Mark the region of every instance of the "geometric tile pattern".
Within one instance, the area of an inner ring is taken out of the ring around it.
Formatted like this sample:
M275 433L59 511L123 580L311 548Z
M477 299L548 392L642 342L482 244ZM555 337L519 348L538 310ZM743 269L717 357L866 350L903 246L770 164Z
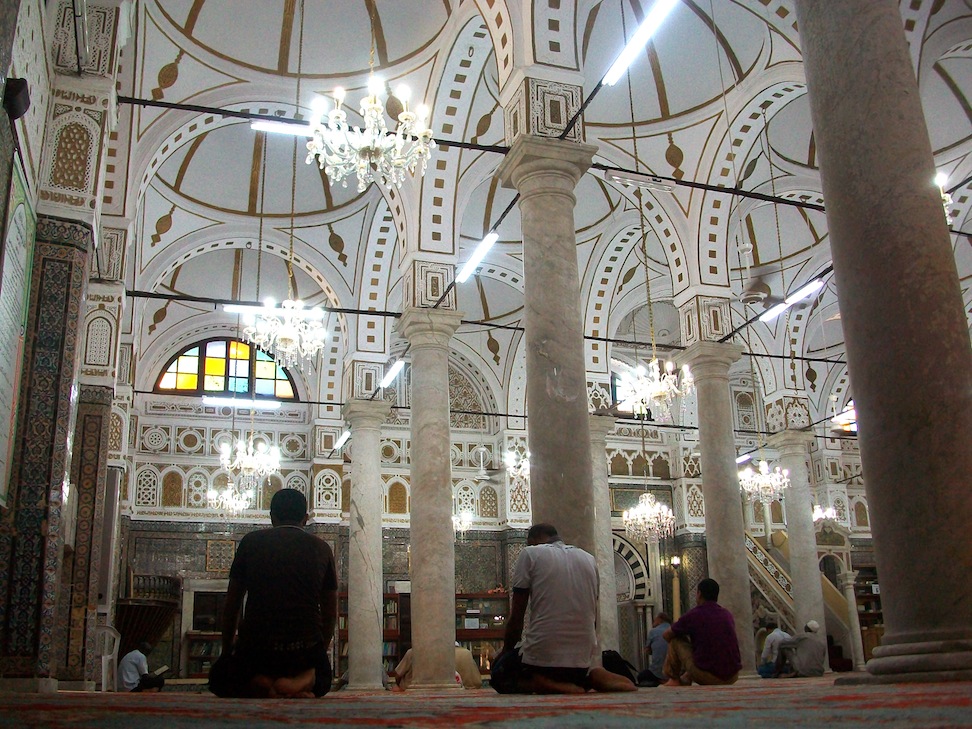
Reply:
M17 433L9 495L11 508L0 515L0 563L11 567L0 571L0 632L5 639L0 647L0 673L8 677L52 677L53 638L60 574L62 484L69 456L67 445L74 424L71 396L78 343L77 335L86 280L87 259L93 237L91 228L81 223L41 216L37 225Z

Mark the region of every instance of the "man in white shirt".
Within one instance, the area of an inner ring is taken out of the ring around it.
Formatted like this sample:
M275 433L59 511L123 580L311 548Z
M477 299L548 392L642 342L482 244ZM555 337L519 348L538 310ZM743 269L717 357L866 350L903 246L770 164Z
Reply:
M490 683L501 693L581 693L591 689L599 691L634 691L637 687L628 679L605 670L601 665L595 625L598 593L598 575L594 558L582 549L563 543L555 527L549 524L536 524L529 529L526 547L519 556L513 572L511 614L507 624L503 652L509 654L504 661L498 657ZM497 666L505 663L505 675L497 682Z
M791 635L779 628L777 623L771 621L767 623L766 627L770 631L765 640L760 663L758 670L759 674L764 677L773 677L776 673L776 663L781 643L790 639Z
M142 641L138 647L125 655L120 661L118 667L118 675L124 689L130 692L159 692L164 684L164 677L149 674L147 656L152 650L151 644Z

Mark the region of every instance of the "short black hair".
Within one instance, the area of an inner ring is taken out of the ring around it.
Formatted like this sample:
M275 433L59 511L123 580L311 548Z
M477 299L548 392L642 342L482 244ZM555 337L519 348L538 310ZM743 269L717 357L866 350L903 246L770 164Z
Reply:
M666 612L661 611L655 616L663 622L667 623L671 623L671 618Z
M779 627L777 623L773 621L768 621L765 626L768 631L772 631L778 628Z
M282 488L273 495L270 506L270 517L273 524L283 524L288 525L301 524L307 514L307 499L301 491L290 488Z
M702 598L708 602L717 602L720 590L719 584L713 579L709 578L704 578L699 584L697 589Z
M548 523L539 523L530 527L527 536L528 543L536 542L543 543L559 537L556 527Z
M138 650L142 653L147 656L151 653L153 648L152 644L147 641L141 641L138 645Z

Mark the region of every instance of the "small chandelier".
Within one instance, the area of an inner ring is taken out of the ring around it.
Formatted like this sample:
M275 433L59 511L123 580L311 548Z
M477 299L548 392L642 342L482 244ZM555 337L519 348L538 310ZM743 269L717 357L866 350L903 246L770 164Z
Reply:
M661 539L674 533L675 515L669 507L658 502L654 495L648 491L639 496L639 503L634 508L623 511L623 523L628 536L639 541L656 543Z
M264 443L254 445L252 433L247 441L238 440L234 449L229 443L224 441L220 446L220 462L222 466L236 475L236 482L220 492L213 490L208 494L211 507L237 513L250 507L255 500L258 487L261 481L279 470L281 453L277 446L269 447Z
M782 498L784 489L790 485L788 470L776 467L771 471L768 462L760 459L757 472L750 467L739 472L740 488L752 502L758 501L765 505L769 504Z
M504 455L504 463L508 472L512 478L517 480L521 479L525 480L529 479L530 471L530 453L527 451L524 455L515 450L507 450Z
M675 372L674 364L670 361L665 362L665 371L662 375L660 364L657 358L653 356L647 367L639 365L622 373L619 382L619 409L626 410L644 418L650 411L656 421L668 421L672 420L672 403L678 398L686 397L694 392L694 380L687 364L682 366L679 374Z
M471 527L473 522L473 513L465 510L452 516L452 520L453 528L460 540L464 539L466 534Z
M345 89L338 87L333 91L334 107L328 112L325 121L321 107L315 107L315 114L319 120L315 127L312 123L313 137L307 144L308 154L305 162L309 164L315 160L333 182L347 186L346 177L355 172L358 180L357 191L362 193L370 183L379 181L387 187L399 187L404 180L406 171L413 175L421 162L420 175L424 174L432 150L436 145L426 121L428 114L428 108L421 104L415 112L409 110L408 101L410 94L408 87L402 85L396 89L395 96L403 105L395 132L390 134L386 126L383 104L378 99L384 84L374 77L372 59L372 74L369 79L368 94L360 102L359 110L364 122L364 128L348 126L346 113L342 107L345 96Z
M324 311L318 307L306 311L302 301L289 298L282 302L280 308L276 308L272 299L266 299L264 307L256 312L249 311L243 321L242 335L244 339L268 354L282 367L289 368L311 361L326 344L328 333L323 321Z
M951 226L952 220L950 209L953 203L952 196L944 189L948 181L948 176L943 173L938 173L935 178L935 183L938 187L940 192L941 200L943 206L945 219L947 224Z
M836 520L837 516L837 513L834 507L828 507L824 510L819 504L815 504L813 509L812 516L813 521L816 522L824 520Z

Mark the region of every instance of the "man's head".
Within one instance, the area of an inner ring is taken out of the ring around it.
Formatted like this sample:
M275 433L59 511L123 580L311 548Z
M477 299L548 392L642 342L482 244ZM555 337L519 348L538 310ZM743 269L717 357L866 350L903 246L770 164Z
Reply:
M777 629L778 628L778 624L774 621L770 621L766 623L766 629L771 632Z
M820 627L819 623L815 620L811 620L806 623L804 630L808 633L817 633Z
M540 523L532 526L529 530L527 536L527 545L531 546L548 543L559 540L560 538L556 529L552 524L544 523Z
M148 641L143 641L138 644L138 651L147 656L152 652L153 646Z
M307 522L307 502L303 493L295 489L285 488L276 492L272 498L270 508L270 514L272 526L294 525L301 526Z
M710 578L705 578L698 584L697 593L697 603L710 602L717 602L720 590L719 584L714 580Z
M652 624L654 628L662 624L671 622L670 616L666 613L662 611L656 614L654 618Z

